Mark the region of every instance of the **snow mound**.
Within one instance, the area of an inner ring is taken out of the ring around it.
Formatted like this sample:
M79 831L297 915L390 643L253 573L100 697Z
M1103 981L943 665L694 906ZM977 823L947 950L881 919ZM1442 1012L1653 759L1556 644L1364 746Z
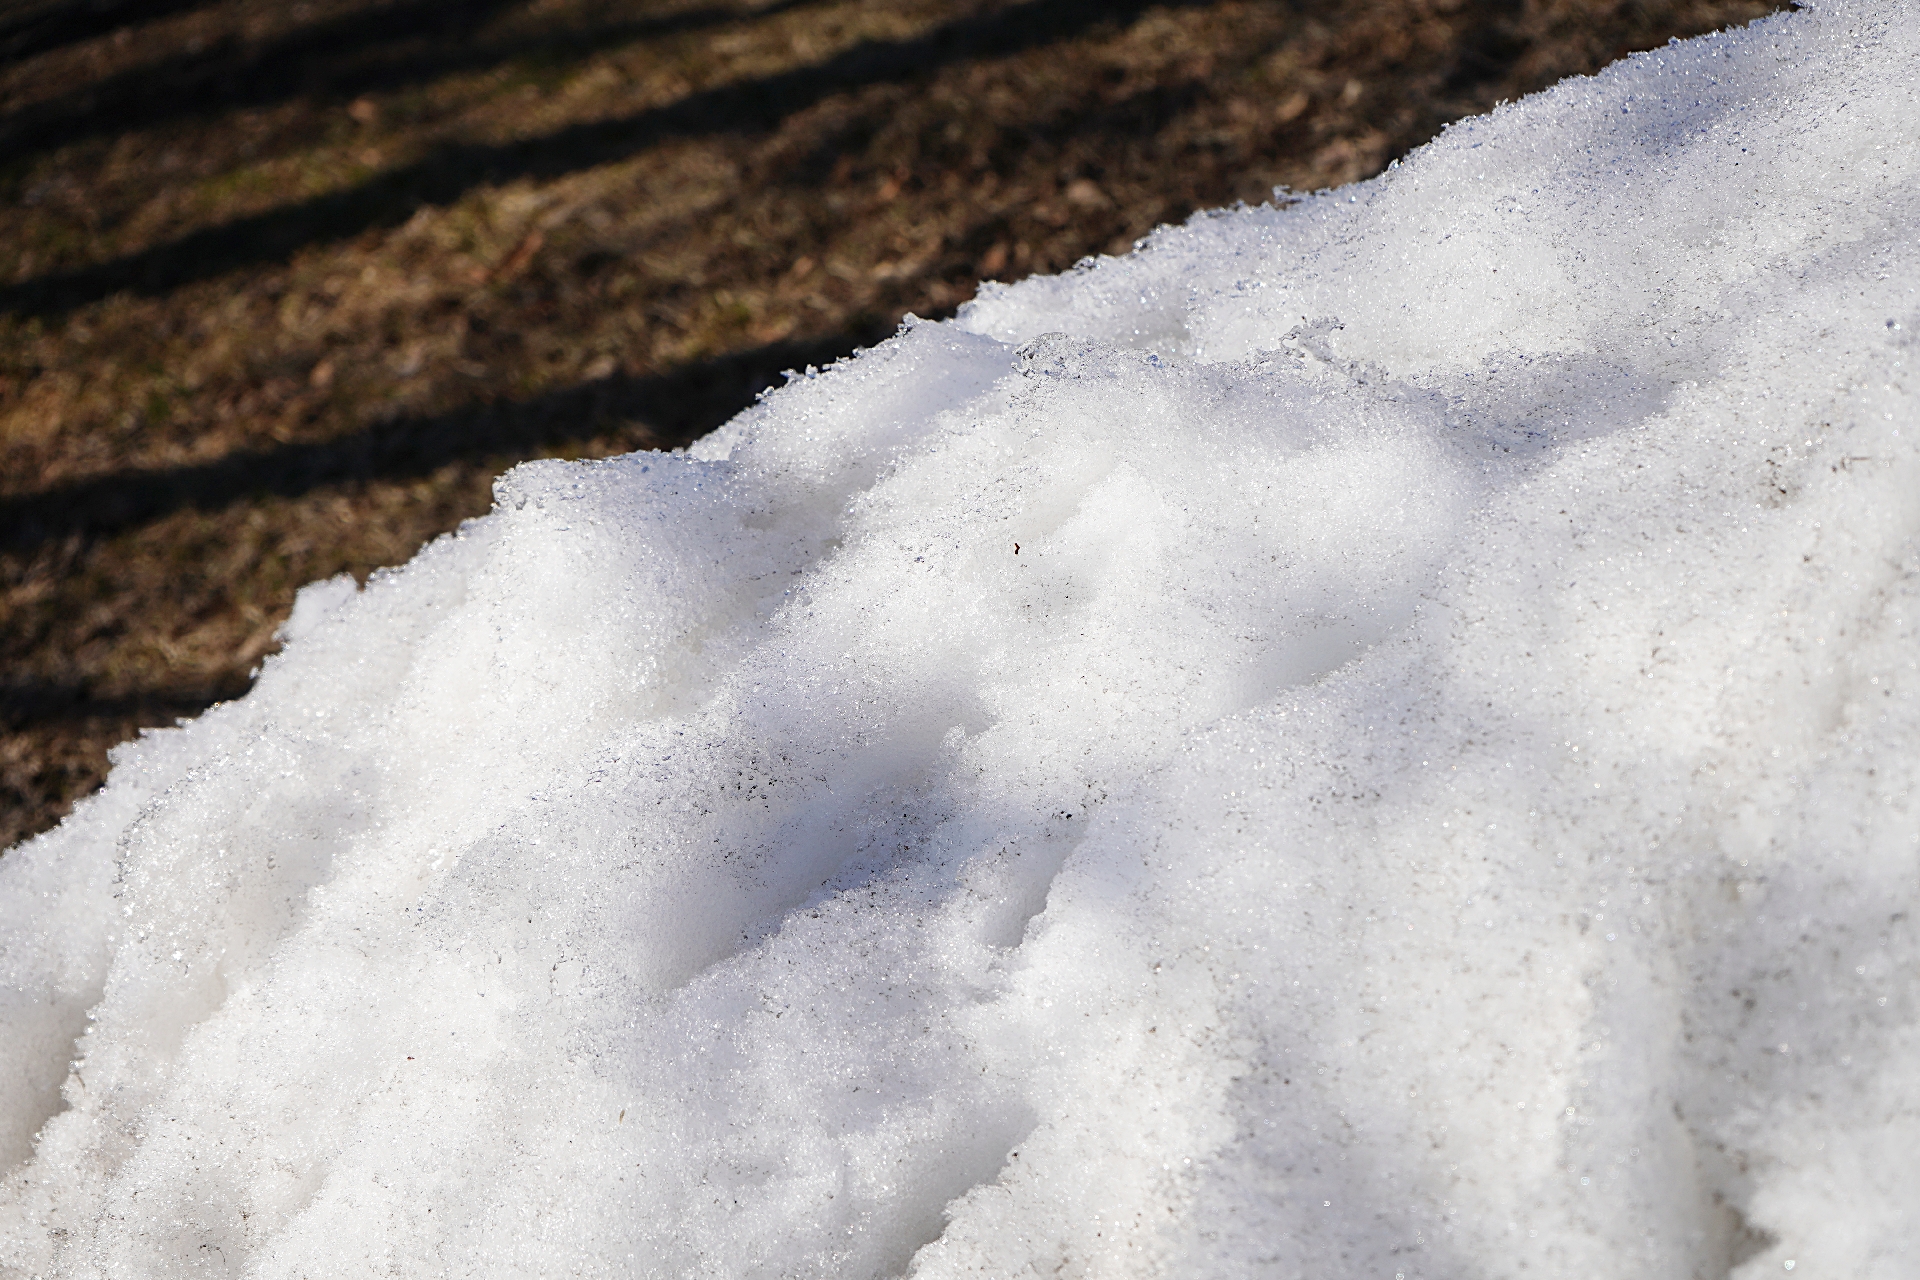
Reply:
M1134 255L1009 288L778 391L691 453L522 466L499 481L497 509L388 575L307 587L253 694L119 750L109 786L61 827L0 860L0 1275L23 1276L1487 1276L1907 1279L1920 1255L1920 452L1920 27L1904 3L1833 3L1649 54L1466 123L1372 183L1160 231Z

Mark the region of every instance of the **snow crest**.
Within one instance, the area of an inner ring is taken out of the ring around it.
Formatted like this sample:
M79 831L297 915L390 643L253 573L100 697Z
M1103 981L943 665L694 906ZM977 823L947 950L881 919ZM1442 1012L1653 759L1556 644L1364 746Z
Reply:
M1478 1276L1906 1279L1920 1246L1920 496L1920 26L1903 3L1833 3L1645 55L1458 126L1374 182L1160 231L1131 256L1011 287L784 388L689 453L521 466L498 482L496 509L389 574L309 586L251 695L118 750L109 785L62 826L0 860L0 1276Z

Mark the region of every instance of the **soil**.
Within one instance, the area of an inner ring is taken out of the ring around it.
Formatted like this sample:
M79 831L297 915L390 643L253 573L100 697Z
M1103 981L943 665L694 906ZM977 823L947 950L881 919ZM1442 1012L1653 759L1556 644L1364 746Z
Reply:
M717 426L792 368L829 362L892 332L902 315L947 316L984 280L1060 270L1088 254L1124 252L1153 226L1213 207L1363 179L1457 119L1640 50L1773 12L1764 0L863 0L274 0L14 0L0 5L0 848L52 825L103 779L112 745L245 692L300 584L346 570L363 577L489 507L491 477L518 460L676 447Z

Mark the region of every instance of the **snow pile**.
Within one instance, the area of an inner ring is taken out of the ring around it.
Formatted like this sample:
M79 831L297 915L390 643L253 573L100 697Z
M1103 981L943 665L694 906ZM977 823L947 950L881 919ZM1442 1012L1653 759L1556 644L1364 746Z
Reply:
M1911 1277L1920 1248L1920 812L1920 26L1902 4L1833 4L1647 55L1463 125L1374 183L1165 230L1132 257L1016 286L776 393L689 455L523 466L500 481L498 510L372 583L310 586L252 695L120 751L109 787L60 829L0 858L0 1275L1215 1276Z

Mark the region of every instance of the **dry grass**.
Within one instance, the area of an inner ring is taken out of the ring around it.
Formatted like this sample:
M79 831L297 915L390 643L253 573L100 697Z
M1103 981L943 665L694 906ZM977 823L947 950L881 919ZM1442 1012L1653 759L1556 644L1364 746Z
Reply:
M680 445L721 422L788 367L825 362L890 332L902 313L947 314L982 280L1056 270L1201 208L1360 179L1430 137L1444 123L1628 53L1771 11L1766 0L1364 0L1343 6L1266 0L679 0L146 0L27 0L0 22L0 695L0 846L50 825L102 778L110 744L243 691L301 582L403 561L425 540L488 508L490 478L515 460Z

